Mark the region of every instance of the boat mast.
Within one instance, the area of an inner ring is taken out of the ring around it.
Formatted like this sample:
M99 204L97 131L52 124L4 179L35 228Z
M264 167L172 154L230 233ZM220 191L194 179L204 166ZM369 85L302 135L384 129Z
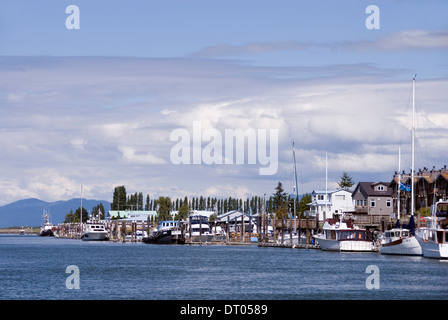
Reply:
M326 196L325 202L326 214L328 213L328 199L329 201L328 196L328 167L327 162L328 158L327 155L327 151L326 154L326 168L325 172L326 180L325 192Z
M82 228L83 230L82 225L82 184L81 186L81 201L80 216L80 224L81 234L82 232Z
M296 220L297 216L296 211L296 201L298 201L298 185L296 167L296 160L295 156L294 141L292 145L293 153L293 159L294 165L293 169L294 173L294 196L295 194L294 201L294 226L293 230L295 234L296 231Z
M414 74L413 80L413 84L412 89L413 87L412 106L412 148L411 153L412 151L411 160L411 216L415 215L414 214L415 205L414 201L414 164L415 142L415 79L417 75L418 74Z
M397 199L397 214L398 218L397 223L399 226L400 216L400 194L401 176L401 147L399 147L398 166L398 180Z

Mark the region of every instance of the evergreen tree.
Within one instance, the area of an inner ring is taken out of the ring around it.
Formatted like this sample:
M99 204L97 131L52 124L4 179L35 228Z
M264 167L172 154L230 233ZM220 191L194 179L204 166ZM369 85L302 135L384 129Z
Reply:
M168 220L170 217L170 213L172 209L172 203L170 198L168 197L159 197L158 202L157 200L158 205L158 209L157 212L159 221Z
M272 201L272 209L275 211L279 210L281 208L285 208L287 203L286 200L287 194L284 190L283 186L281 182L280 181L275 189L277 191L273 194L272 199L269 200Z
M343 189L347 189L347 190L351 188L354 184L354 183L351 176L346 172L343 172L340 182L338 183L340 188Z
M125 186L118 186L114 188L113 200L111 206L111 210L126 210L127 200L126 190Z

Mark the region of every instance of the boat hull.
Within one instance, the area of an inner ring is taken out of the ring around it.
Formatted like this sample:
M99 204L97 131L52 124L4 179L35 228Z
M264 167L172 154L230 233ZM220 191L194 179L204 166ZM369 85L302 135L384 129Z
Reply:
M192 243L203 243L210 242L213 240L214 236L214 234L205 234L199 235L193 235L189 236L188 240Z
M48 229L41 231L42 232L38 235L41 236L54 236L54 232L50 229Z
M321 250L326 251L349 252L373 252L374 250L373 241L341 240L327 239L317 236L313 236L318 243Z
M163 230L156 232L147 237L144 237L141 241L147 244L183 244L184 242L180 235L176 234L173 234L171 230Z
M82 234L81 239L84 241L104 241L108 240L108 233L106 232L90 232Z
M417 238L421 246L423 254L424 257L440 259L448 259L448 244L444 243L442 243L442 244L430 241L425 241L421 238Z
M410 238L405 238L394 241L387 243L382 243L380 249L380 254L401 255L415 255L417 256L422 255L422 249L418 241L415 237L408 237Z

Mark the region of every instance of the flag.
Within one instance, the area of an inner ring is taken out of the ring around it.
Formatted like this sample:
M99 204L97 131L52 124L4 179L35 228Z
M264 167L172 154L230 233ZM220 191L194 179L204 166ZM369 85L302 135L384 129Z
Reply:
M411 191L411 187L410 186L406 184L400 183L399 189L404 191L409 192Z

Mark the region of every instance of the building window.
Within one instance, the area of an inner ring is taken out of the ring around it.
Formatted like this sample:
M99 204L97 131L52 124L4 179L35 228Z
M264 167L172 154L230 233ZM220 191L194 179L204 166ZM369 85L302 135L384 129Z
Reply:
M324 200L324 195L318 195L318 200Z
M370 201L370 205L371 207L375 207L375 199L371 199Z
M386 202L386 207L391 207L392 206L391 199L387 199Z

